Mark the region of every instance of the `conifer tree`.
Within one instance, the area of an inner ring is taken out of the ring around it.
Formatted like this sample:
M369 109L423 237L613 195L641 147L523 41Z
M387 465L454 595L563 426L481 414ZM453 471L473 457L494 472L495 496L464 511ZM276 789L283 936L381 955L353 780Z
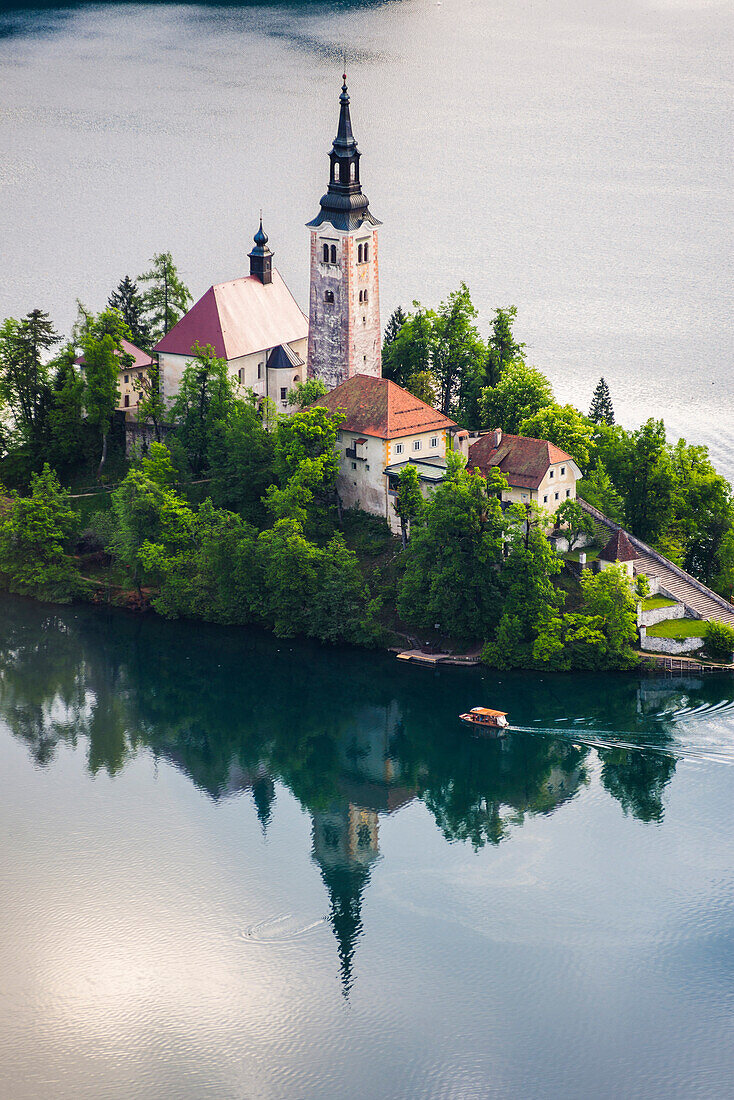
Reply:
M108 298L108 306L119 311L131 332L133 342L142 349L147 351L150 347L150 327L145 318L145 304L143 295L139 291L138 286L127 274Z
M401 306L398 305L393 311L388 320L384 333L384 345L388 345L392 343L400 330L407 320L407 316Z
M589 419L596 423L605 423L609 425L614 425L615 420L613 407L608 386L603 376L599 381L595 390L589 412Z
M143 296L147 317L151 330L151 340L156 343L176 324L193 300L190 292L180 279L170 251L152 256L152 269L138 277L140 281L150 284Z

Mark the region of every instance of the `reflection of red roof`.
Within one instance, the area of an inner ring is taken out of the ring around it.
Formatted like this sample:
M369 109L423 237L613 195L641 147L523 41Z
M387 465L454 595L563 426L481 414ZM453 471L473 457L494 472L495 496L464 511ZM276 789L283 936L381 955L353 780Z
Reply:
M345 430L358 432L385 439L395 438L420 432L457 427L454 422L390 380L364 375L356 375L313 403L332 412L342 411L347 418L341 427Z
M246 276L211 287L155 347L156 352L190 356L196 340L203 346L212 345L216 356L230 360L252 353L271 349L283 344L307 338L309 324L277 271L272 270L272 283L264 284L255 276Z
M637 559L638 555L624 531L620 529L611 537L603 549L599 554L599 558L606 561L617 562L633 561Z
M127 340L122 338L121 343L124 353L134 357L134 361L130 369L149 367L153 362L151 356ZM85 364L85 358L83 354L74 360L75 364L83 367Z
M478 468L484 473L490 466L498 467L507 479L510 486L533 489L537 489L551 465L565 462L573 465L578 476L579 472L573 459L559 448L548 441L526 437L502 434L499 446L494 446L495 432L489 432L479 438L469 449L468 469Z

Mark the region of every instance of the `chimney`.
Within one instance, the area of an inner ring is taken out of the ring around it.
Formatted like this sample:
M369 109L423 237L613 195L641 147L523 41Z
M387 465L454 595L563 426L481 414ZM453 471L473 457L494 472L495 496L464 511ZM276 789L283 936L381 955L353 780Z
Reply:
M491 431L490 434L492 438L492 448L494 449L498 448L501 442L502 438L502 430L498 428Z
M455 445L454 449L458 451L468 462L469 448L469 432L462 428L457 434L455 438Z

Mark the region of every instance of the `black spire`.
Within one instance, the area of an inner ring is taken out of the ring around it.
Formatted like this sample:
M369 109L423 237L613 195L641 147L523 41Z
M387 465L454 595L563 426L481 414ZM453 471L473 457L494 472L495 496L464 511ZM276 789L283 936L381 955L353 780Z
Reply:
M350 110L350 100L344 72L340 101L340 113L337 133L330 154L330 175L327 193L321 199L319 215L307 225L315 228L327 221L336 228L347 231L357 228L365 222L371 225L382 224L370 214L368 200L362 191L360 180L360 154L352 129Z
M263 229L261 214L259 228L254 237L254 248L249 252L250 264L250 275L256 277L264 284L272 283L272 253L268 245L268 238Z

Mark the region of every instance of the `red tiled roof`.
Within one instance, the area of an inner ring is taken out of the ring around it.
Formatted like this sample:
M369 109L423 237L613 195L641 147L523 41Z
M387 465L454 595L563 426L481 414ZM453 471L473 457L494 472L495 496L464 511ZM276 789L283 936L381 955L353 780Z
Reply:
M510 486L537 490L550 466L564 462L575 464L573 458L548 441L526 437L502 434L499 446L494 446L494 432L488 432L469 447L468 468L473 470L476 466L483 472L493 466L498 467L507 479Z
M247 276L212 286L162 339L155 347L156 352L190 356L196 340L203 346L212 345L216 356L230 360L306 338L308 334L308 322L278 272L273 268L271 284L263 284L256 276Z
M390 380L364 375L356 375L313 403L334 412L341 411L347 416L342 426L344 430L357 432L385 439L398 438L420 432L457 427L456 423Z
M599 558L606 561L617 562L633 561L637 559L638 555L624 531L620 529L611 537L603 549L599 554Z
M134 369L138 368L151 366L153 362L151 356L127 340L122 337L121 342L124 353L134 357L134 361L130 369ZM74 360L75 365L85 366L85 358L82 354Z

